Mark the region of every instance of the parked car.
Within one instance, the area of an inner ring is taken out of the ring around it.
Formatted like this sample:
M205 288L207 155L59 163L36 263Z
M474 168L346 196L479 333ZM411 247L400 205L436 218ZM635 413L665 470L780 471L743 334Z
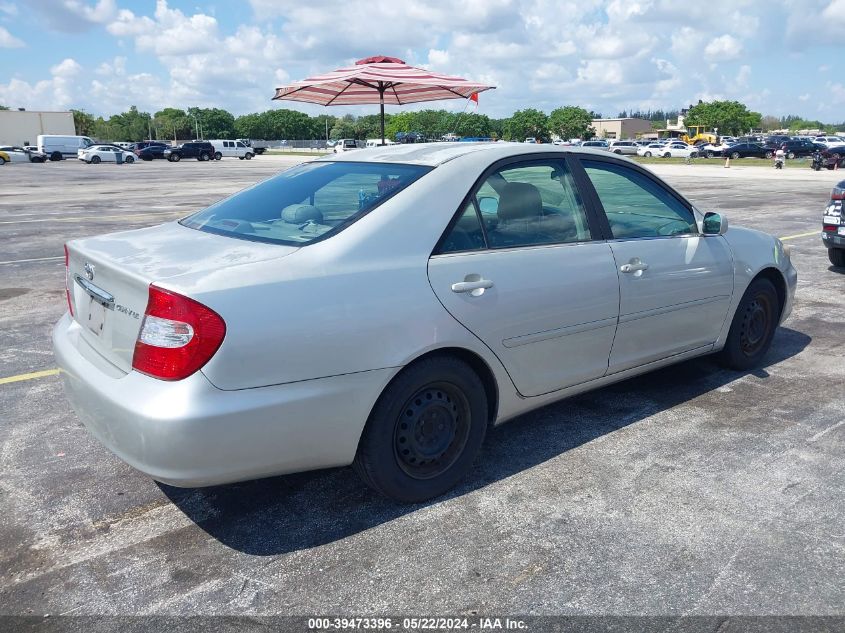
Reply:
M783 242L762 232L730 226L722 214L701 212L651 171L610 153L543 145L439 143L321 158L286 170L187 218L157 226L70 241L66 246L67 312L53 329L53 350L70 402L92 434L132 466L163 482L180 486L199 486L349 464L375 489L401 502L419 502L447 492L468 473L489 427L560 399L700 355L716 353L726 366L745 371L759 363L769 348L776 328L791 312L797 275Z
M183 158L195 158L200 161L209 161L214 157L215 149L211 143L206 141L188 142L176 147L166 147L163 153L163 157L172 162L177 162Z
M224 157L236 157L242 160L251 160L255 154L253 150L239 141L229 140L210 140L209 142L214 148L214 160L220 160Z
M134 153L114 145L94 145L79 152L78 159L89 164L98 164L102 162L117 162L119 158L121 161L129 164L134 163L136 158Z
M737 143L737 144L726 147L721 151L722 157L735 159L749 157L765 158L772 151L757 143Z
M334 144L333 148L333 152L337 154L349 151L358 149L357 141L354 139L340 139Z
M819 136L815 138L815 142L820 143L824 145L829 148L845 145L845 141L842 137L836 136Z
M660 149L658 155L665 158L673 157L674 158L693 158L699 155L698 149L682 142L672 142L664 145Z
M580 147L584 147L596 149L601 149L605 150L609 149L609 143L605 140L589 140L581 143Z
M610 143L609 149L612 153L626 155L636 155L637 153L638 146L635 141L615 141Z
M145 161L151 161L155 159L166 159L165 152L170 146L164 143L157 142L155 143L145 143L143 147L138 147L137 143L134 152L137 157Z
M843 212L843 201L845 201L845 181L840 181L832 190L830 200L824 212L822 236L823 244L827 249L830 263L838 267L845 267L845 212Z
M841 168L845 168L845 146L836 146L829 148L827 148L821 151L824 167L828 169L833 169L837 167Z
M38 151L43 153L49 157L51 161L58 161L70 157L78 157L78 149L84 149L94 145L94 141L89 137L85 136L67 135L38 135L36 139Z
M37 149L33 150L19 146L0 146L0 150L8 154L11 162L27 162L42 163L47 160L47 155L42 152L37 151Z
M661 156L660 152L664 145L663 143L653 142L647 145L641 146L637 149L637 155L642 157Z
M812 155L815 151L825 149L825 146L819 143L803 140L792 140L784 143L779 147L784 151L786 158L791 159L798 157L806 157Z
M243 143L246 147L251 148L255 155L260 155L264 153L270 147L270 143L268 141L252 139L236 139L236 141Z

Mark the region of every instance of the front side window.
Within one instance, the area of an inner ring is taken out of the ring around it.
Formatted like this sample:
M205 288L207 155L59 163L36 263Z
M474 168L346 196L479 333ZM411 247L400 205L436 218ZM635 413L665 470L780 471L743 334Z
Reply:
M315 161L295 167L219 202L181 221L184 226L208 232L250 240L293 245L304 245L340 231L427 173L431 168L422 166L402 164Z
M582 164L592 183L603 207L615 239L624 239L694 234L698 232L693 213L675 197L660 185L641 173L625 166L597 161L583 160Z

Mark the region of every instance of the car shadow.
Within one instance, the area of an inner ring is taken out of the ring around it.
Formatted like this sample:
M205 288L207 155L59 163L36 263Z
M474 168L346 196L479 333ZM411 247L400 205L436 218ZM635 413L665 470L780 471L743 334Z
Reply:
M690 400L749 374L764 378L768 377L767 368L800 353L812 340L808 335L788 328L779 328L770 351L761 367L750 372L737 372L721 368L711 357L694 359L549 405L528 413L489 432L481 456L463 484L443 497L422 505L397 504L372 491L361 483L349 467L282 476L247 482L206 488L184 489L158 484L164 494L200 528L228 547L252 555L273 555L310 548L340 540L433 504L468 493L537 465L593 440Z
M831 265L828 268L829 271L839 274L845 274L845 267L839 267Z

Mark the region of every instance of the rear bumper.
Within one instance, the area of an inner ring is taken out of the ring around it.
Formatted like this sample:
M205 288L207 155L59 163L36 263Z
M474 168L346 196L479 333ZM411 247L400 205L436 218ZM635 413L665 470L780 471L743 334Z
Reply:
M184 487L211 485L352 463L359 439L371 407L393 374L391 368L261 388L226 391L215 388L200 371L176 383L158 380L135 372L104 371L102 361L79 335L80 327L66 313L53 330L53 347L68 399L81 421L96 438L129 465L161 482Z
M833 233L826 232L822 232L822 237L823 245L827 248L845 248L845 236L841 236Z

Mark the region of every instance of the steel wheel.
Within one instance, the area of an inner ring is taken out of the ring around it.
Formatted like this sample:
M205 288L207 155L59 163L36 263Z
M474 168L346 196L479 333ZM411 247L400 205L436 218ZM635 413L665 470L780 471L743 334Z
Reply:
M781 308L777 292L771 281L763 277L753 280L745 292L734 315L724 348L719 354L720 361L728 367L738 370L746 370L758 365L768 350L774 334Z
M740 348L746 356L751 357L758 353L765 341L773 316L773 307L765 294L760 293L748 304L744 313L742 325L740 332Z
M396 423L394 435L394 454L401 469L414 479L428 479L438 476L452 466L466 445L471 419L471 414L467 398L455 385L442 382L429 385L418 391L406 402Z

